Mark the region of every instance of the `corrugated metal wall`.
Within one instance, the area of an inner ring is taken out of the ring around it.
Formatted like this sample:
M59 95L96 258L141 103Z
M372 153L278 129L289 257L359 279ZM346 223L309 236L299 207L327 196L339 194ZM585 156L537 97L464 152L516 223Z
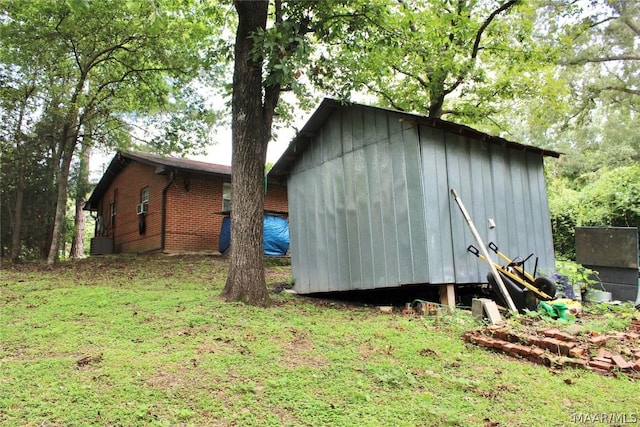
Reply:
M486 281L487 264L479 261L466 250L470 244L477 245L456 203L450 195L450 188L456 188L485 243L494 242L503 253L513 258L534 253L539 257L539 271L553 272L555 268L550 220L542 158L540 154L516 150L421 125L420 132L425 195L425 213L429 252L428 262L430 267L429 283L476 283ZM529 271L533 268L534 263L532 258L526 266ZM496 227L490 228L488 219L493 219ZM495 262L500 260L494 255Z
M402 114L357 105L336 110L316 134L308 149L300 155L290 175L288 185L292 263L296 290L301 293L381 288L416 283L473 283L483 281L489 266L478 262L466 249L474 241L457 206L449 195L449 188L456 187L485 239L494 241L509 254L525 255L534 248L542 254L552 254L541 261L544 266L553 265L553 251L541 155L513 150L431 128L401 121ZM492 217L498 225L489 231L487 219ZM540 235L529 230L541 230Z

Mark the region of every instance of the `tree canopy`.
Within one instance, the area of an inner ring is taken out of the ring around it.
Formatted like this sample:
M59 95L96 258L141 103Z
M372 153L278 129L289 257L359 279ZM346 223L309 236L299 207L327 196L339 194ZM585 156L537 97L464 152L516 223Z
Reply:
M152 149L165 153L187 153L207 144L211 126L219 117L210 104L210 88L221 89L233 62L234 78L230 85L234 151L234 196L239 203L233 210L259 216L264 157L274 126L314 104L317 96L334 96L344 100L363 97L378 105L445 118L508 138L566 152L559 161L547 164L551 195L585 194L597 201L603 196L594 189L620 185L626 195L610 206L610 213L580 218L591 223L623 216L630 225L638 218L619 207L634 200L633 189L614 177L636 177L624 168L637 164L640 154L637 117L640 99L639 77L640 5L623 0L558 0L533 3L516 0L334 0L311 2L277 0L204 2L196 0L114 1L69 0L62 2L16 0L2 3L0 26L0 101L4 120L0 124L3 170L2 206L12 225L2 225L3 237L25 228L19 222L26 209L19 209L25 194L55 188L55 200L26 197L49 205L28 212L42 212L44 236L61 236L70 165L79 158L81 145L127 145L141 135L131 125L153 125ZM244 249L260 244L260 228L254 223L234 224L234 231L247 226ZM238 276L251 287L264 288L258 268L262 257L256 251L247 262L257 271L253 277ZM552 203L558 219L575 225L579 220L572 212ZM57 244L49 250L50 261L57 257ZM294 103L284 102L289 92L298 96ZM608 174L597 173L606 165ZM52 219L51 205L58 207ZM607 184L596 184L607 176Z
M30 1L17 0L3 3L0 37L3 41L0 51L3 110L8 119L3 129L3 162L17 162L16 190L21 191L20 170L27 166L29 155L47 158L57 195L54 202L55 214L50 234L51 242L47 259L51 265L57 258L64 224L70 167L79 144L120 146L131 141L130 117L180 111L182 116L176 115L159 141L166 142L165 151L184 151L193 147L193 140L181 138L176 129L201 122L207 127L211 124L211 115L198 105L199 99L187 91L188 84L201 74L217 66L209 51L219 33L214 31L220 10L197 2L167 3L161 14L157 9L160 4L112 1L90 2L79 1L64 3L44 0ZM27 141L38 143L39 151ZM15 239L19 227L12 233Z

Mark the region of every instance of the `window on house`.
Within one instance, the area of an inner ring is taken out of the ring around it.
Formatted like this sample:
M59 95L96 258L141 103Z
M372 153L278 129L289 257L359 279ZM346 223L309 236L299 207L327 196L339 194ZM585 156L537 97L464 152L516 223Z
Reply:
M140 195L140 203L143 204L148 204L149 202L149 189L150 188L146 187L142 189Z
M222 207L222 212L227 212L231 210L231 183L223 183Z
M110 206L110 221L111 227L114 227L115 223L116 213L116 207L115 203L111 203Z

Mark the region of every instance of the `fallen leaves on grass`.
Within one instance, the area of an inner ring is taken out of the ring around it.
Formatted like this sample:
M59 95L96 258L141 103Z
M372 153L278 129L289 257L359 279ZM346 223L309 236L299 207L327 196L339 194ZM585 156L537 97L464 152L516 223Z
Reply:
M91 355L85 356L81 358L76 361L77 365L81 367L92 363L97 363L101 361L102 359L102 355L101 353L97 355Z

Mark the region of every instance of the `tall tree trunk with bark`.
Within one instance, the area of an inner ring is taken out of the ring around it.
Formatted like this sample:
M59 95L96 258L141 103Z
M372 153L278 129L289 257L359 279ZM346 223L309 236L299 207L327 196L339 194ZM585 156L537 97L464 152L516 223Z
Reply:
M77 131L76 127L77 117L77 108L72 110L68 116L63 128L60 145L60 151L54 160L56 191L56 207L51 242L47 259L47 265L51 268L58 260L64 228L64 221L66 213L67 190L71 164L77 140Z
M84 88L87 77L87 73L81 66L81 73L75 87L67 114L66 113L59 144L53 158L53 165L55 177L55 182L57 191L56 196L56 207L51 242L47 258L47 264L50 268L59 260L59 251L63 237L64 225L64 221L66 214L66 207L68 183L72 159L78 140L79 114L78 100Z
M12 227L11 258L11 262L15 262L19 261L22 252L21 237L22 212L23 204L23 200L25 185L24 181L25 169L24 160L20 158L18 161L18 167L16 187L15 191L14 216Z
M230 267L226 284L222 296L228 301L241 301L251 305L268 306L271 302L266 286L264 273L263 254L264 167L275 107L281 90L279 84L263 88L262 67L264 58L254 60L254 41L250 35L258 30L266 28L268 1L245 1L237 0L234 5L238 13L238 24L236 36L232 107L232 187L231 220L232 237Z
M85 254L84 238L85 236L85 214L83 210L89 188L89 167L91 147L86 140L82 145L82 149L76 185L75 218L75 230L70 252L72 258L77 259L84 258Z
M14 219L12 225L11 262L18 262L22 252L21 235L23 202L24 198L25 183L26 153L23 145L25 142L23 138L22 128L25 117L27 105L29 99L35 91L35 81L33 84L25 89L24 97L21 100L20 110L17 122L14 136L15 144L15 160L17 163L17 177L15 193L15 199L13 215Z

